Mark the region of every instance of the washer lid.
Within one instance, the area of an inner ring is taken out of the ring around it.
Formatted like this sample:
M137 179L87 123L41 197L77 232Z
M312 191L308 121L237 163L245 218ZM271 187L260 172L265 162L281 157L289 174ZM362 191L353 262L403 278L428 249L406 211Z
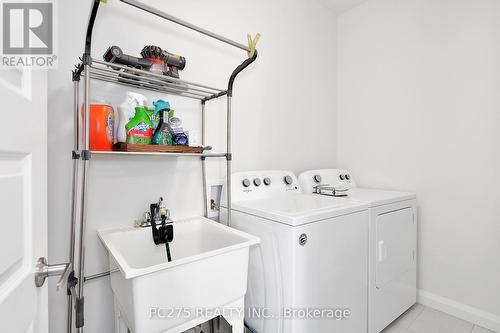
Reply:
M263 199L250 200L237 202L233 202L232 209L236 211L253 215L293 226L297 226L343 215L365 210L369 207L365 204L347 200L328 197L315 196L299 193L284 193L284 194L273 196Z
M382 190L359 188L351 188L348 192L348 199L365 203L369 205L370 207L374 207L394 203L409 200L416 199L415 193Z

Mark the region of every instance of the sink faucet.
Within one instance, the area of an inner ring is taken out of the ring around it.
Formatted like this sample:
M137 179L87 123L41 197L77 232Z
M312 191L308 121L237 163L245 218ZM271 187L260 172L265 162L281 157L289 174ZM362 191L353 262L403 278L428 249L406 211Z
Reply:
M169 217L169 212L164 203L163 198L160 198L159 202L157 203L150 204L150 210L151 222L150 222L152 230L153 240L156 245L168 243L173 240L173 229L172 222ZM161 226L158 229L157 222L161 222Z
M161 197L157 203L150 204L150 211L144 214L144 219L140 226L141 227L151 227L153 240L156 245L166 244L166 246L168 261L171 262L171 257L170 252L169 243L173 241L174 237L173 222L170 218L170 214L168 209L167 209L162 197ZM158 223L160 225L158 228Z
M329 185L315 185L313 189L313 194L326 195L326 196L343 197L347 196L348 190L347 188L340 187L336 187Z

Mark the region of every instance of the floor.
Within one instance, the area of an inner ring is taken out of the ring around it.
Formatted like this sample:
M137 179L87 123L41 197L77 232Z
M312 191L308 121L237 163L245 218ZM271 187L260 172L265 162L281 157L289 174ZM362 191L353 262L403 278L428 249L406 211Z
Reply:
M425 306L418 304L416 304L406 312L381 333L496 333L492 331L473 324L463 320Z

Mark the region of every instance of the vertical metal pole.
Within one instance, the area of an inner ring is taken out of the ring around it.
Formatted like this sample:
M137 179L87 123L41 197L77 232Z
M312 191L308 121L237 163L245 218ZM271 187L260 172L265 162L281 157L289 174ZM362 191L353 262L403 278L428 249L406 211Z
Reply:
M85 153L82 153L82 180L80 198L81 202L80 211L79 257L78 284L78 297L83 298L85 254L86 219L86 209L87 189L88 173L89 163L88 156L84 156L90 149L89 131L90 123L90 65L86 64L84 68L85 78L85 83L84 100L85 104L84 121L85 123L83 133ZM81 327L77 329L78 333L83 333L83 328Z
M77 185L78 177L79 159L72 158L73 165L72 188L71 220L70 237L70 257L69 261L74 267L76 234L76 223L77 217L76 215L77 211L76 207L78 186ZM79 105L79 81L75 79L74 84L74 136L73 151L79 151L79 128L80 124ZM73 301L71 293L68 297L68 305L67 309L68 313L67 322L67 332L72 333L72 323Z
M232 127L231 110L231 101L232 97L229 93L227 96L227 114L226 123L227 139L226 137L227 142L226 171L226 182L227 186L226 190L227 196L227 220L228 226L231 226L231 206L232 208L231 199L231 188L232 190L231 181L231 165L232 161L231 142L231 131Z
M202 156L202 166L203 188L204 210L204 215L207 219L208 217L208 191L207 187L206 168L206 158ZM201 111L202 113L202 117L201 124L202 130L201 134L202 146L205 146L206 139L205 136L206 123L205 110L205 101L202 101L201 105L202 109Z

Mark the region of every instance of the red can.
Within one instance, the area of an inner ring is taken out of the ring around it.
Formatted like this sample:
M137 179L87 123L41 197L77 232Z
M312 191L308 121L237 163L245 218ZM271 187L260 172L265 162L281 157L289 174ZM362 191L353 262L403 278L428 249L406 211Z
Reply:
M110 151L113 149L114 131L114 110L111 106L104 104L90 104L90 117L89 132L90 150L99 151ZM84 110L82 106L82 115L84 114ZM82 127L84 126L84 122L82 122Z

